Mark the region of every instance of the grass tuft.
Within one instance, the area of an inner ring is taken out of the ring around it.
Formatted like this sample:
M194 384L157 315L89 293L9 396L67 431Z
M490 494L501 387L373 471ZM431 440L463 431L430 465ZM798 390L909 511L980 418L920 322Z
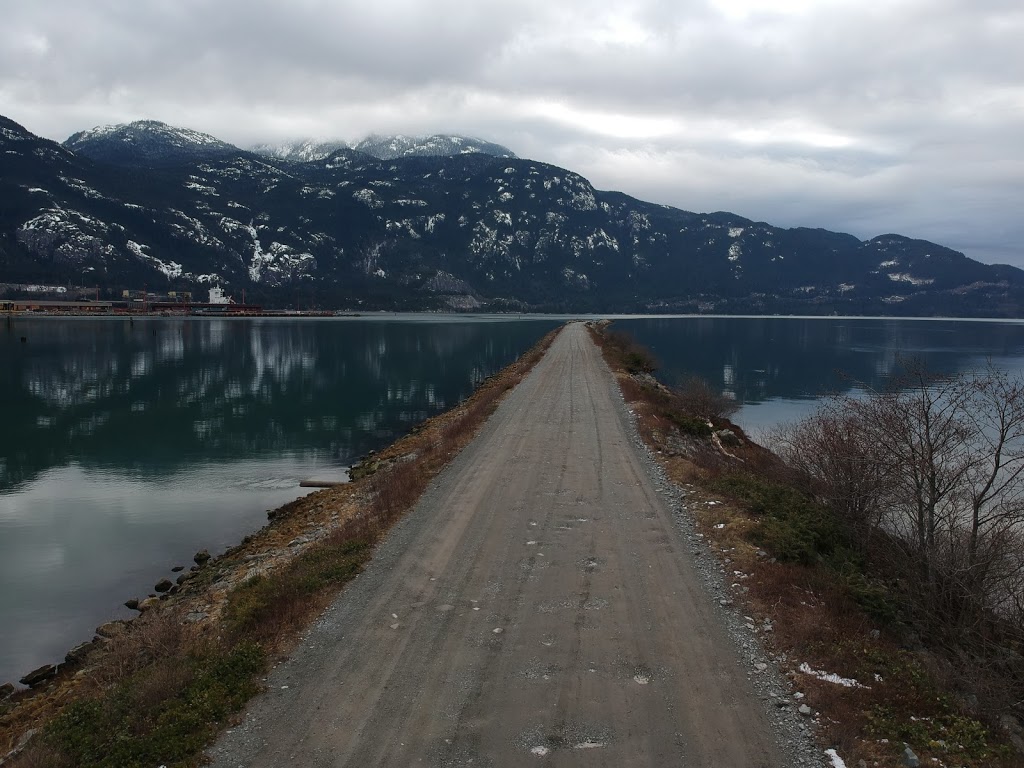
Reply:
M844 547L844 538L841 529L830 512L796 489L749 473L734 471L719 475L709 483L709 488L743 505L758 521L751 533L753 542L766 549L781 561L810 565L835 554Z
M674 410L670 410L665 413L665 417L682 433L693 437L702 438L706 438L711 436L713 430L710 424L704 419Z
M312 605L322 605L327 592L333 593L335 588L345 584L361 571L371 554L370 546L363 540L346 540L336 537L323 545L309 548L283 568L269 575L258 575L243 583L231 593L225 613L228 630L237 636L253 638L267 642L294 631L304 624Z
M645 348L637 344L628 334L615 332L604 332L605 342L603 346L608 355L612 357L615 365L631 374L650 374L657 370L659 365L655 357Z
M57 758L57 764L106 768L149 768L160 765L195 765L195 757L225 718L240 709L258 689L255 677L265 669L265 655L258 644L245 642L228 649L213 648L181 658L167 658L134 673L102 697L73 703L47 727L41 744L31 747L21 759L23 765L39 764L40 757Z

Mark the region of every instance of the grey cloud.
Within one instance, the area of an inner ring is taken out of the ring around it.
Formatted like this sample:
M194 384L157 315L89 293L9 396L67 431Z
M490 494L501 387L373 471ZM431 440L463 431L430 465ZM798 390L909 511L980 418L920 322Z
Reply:
M175 3L53 0L10 5L0 37L0 112L56 140L97 123L152 117L203 130L240 144L306 134L352 139L372 131L471 133L509 145L518 153L578 170L600 186L695 210L723 209L784 225L825 226L865 237L891 230L933 239L980 258L1022 262L1020 213L1024 195L1024 55L1020 48L1024 16L1019 0L894 0L884 3L820 0L796 15L775 10L772 0L738 2L750 13L724 12L717 0L580 0L465 3L461 0L378 0L374 2L181 0Z

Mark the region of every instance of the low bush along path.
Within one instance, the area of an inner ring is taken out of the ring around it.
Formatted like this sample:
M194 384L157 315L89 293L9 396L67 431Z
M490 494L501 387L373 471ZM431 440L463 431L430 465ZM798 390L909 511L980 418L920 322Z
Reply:
M243 724L226 734L210 751L215 766L520 765L529 764L588 765L784 766L797 764L773 732L773 724L708 594L694 569L690 550L646 470L613 379L582 324L568 325L533 372L507 397L476 439L435 482L415 510L393 530L368 567L311 630L295 654L270 675L267 693L253 703Z

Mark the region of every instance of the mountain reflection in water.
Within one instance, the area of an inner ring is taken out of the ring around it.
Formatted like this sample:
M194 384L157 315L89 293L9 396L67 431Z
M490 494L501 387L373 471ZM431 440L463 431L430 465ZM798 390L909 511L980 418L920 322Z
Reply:
M86 465L111 465L146 475L173 473L194 461L313 451L319 460L342 465L469 394L479 381L521 353L555 322L392 322L183 319L165 320L16 320L16 331L0 335L0 383L6 439L0 446L0 490L30 481L40 472L75 459Z
M1000 369L1017 372L1024 370L1024 324L1012 322L989 322L954 320L910 320L886 318L786 318L697 317L693 318L652 318L617 321L613 327L629 333L654 352L661 366L657 374L665 383L676 384L686 375L697 374L744 404L734 419L742 426L755 431L810 414L821 396L884 387L899 368L900 359L919 358L933 371L946 374L984 368L989 360Z

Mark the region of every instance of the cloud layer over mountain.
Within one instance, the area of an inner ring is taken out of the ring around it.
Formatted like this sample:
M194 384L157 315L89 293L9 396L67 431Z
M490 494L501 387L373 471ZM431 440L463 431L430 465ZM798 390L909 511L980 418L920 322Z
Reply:
M517 3L389 0L367 3L298 0L294 3L181 0L174 3L54 0L8 7L0 34L0 99L6 115L55 140L100 123L152 118L198 129L239 145L313 135L353 140L371 132L462 133L501 142L519 154L574 169L600 186L693 210L725 209L782 225L822 226L866 237L892 230L941 242L982 260L1024 264L1024 57L1024 7L1016 0L892 0L877 4L839 0L642 0L627 3L523 0Z

